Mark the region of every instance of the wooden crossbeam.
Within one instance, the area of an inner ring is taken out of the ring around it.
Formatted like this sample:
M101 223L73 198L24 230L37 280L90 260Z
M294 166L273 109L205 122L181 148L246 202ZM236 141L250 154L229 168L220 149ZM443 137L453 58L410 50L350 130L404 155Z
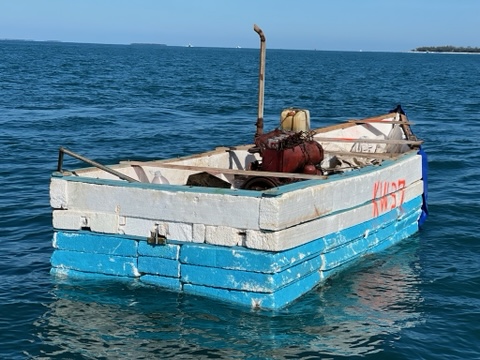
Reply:
M402 153L379 153L357 152L353 152L331 151L325 150L323 151L327 154L338 156L353 157L360 157L376 159L393 159L397 158L402 155L404 154Z
M213 174L229 174L234 175L255 176L272 177L302 179L326 179L328 176L318 175L314 175L298 173L271 172L267 171L259 171L235 169L230 169L202 166L198 166L175 164L159 161L140 162L136 161L126 161L121 163L134 166L153 166L161 168L183 170L199 172L207 172Z
M367 120L369 119L363 120L355 120L351 119L353 120L348 120L349 123L364 124L372 123L391 124L402 124L411 125L415 123L399 120L379 120L381 119L375 120Z
M368 139L360 138L362 139L352 138L334 138L314 136L314 140L321 142L338 142L361 143L368 143L391 144L399 144L420 145L424 142L420 140L407 140L385 139Z

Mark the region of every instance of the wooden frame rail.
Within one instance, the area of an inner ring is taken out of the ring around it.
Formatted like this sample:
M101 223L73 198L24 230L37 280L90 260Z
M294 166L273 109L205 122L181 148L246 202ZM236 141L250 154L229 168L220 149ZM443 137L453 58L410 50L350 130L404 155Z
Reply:
M274 177L283 178L306 179L326 179L328 176L296 173L270 172L266 171L243 170L239 169L230 169L202 166L194 166L190 165L174 164L166 162L158 161L141 162L137 161L123 161L120 163L133 166L153 166L161 168L181 170L202 172L204 171L213 174L221 174L238 175L253 176Z
M319 142L338 142L361 143L368 143L391 144L397 144L420 145L424 142L420 140L408 140L398 139L400 140L392 139L375 139L353 138L332 138L326 137L314 136L314 139Z

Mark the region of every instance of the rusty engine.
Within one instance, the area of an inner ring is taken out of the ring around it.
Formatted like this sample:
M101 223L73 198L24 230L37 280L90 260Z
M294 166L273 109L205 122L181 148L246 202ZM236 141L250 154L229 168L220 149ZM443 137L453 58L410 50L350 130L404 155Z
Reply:
M320 164L324 156L323 147L313 139L313 133L301 131L297 132L279 129L276 129L267 133L258 136L255 140L255 147L251 151L260 153L261 161L253 162L251 170L271 172L294 173L299 173L317 175L322 175ZM261 177L252 177L247 180L243 186L244 189L261 190L270 188L295 181L298 179L283 177L259 176Z

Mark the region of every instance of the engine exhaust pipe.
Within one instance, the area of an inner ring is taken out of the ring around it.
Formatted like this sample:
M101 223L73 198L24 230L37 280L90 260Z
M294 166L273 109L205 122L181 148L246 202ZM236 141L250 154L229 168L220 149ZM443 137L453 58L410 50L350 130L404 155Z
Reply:
M263 122L264 100L264 89L265 71L266 49L266 39L264 34L262 30L257 26L259 25L254 24L254 31L259 35L260 39L260 54L259 77L258 104L258 108L257 117L255 138L263 134Z

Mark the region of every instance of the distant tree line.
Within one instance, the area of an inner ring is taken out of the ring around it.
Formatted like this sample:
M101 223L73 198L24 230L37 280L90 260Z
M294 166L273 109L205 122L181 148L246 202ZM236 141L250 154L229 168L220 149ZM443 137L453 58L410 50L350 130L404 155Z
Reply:
M413 51L422 52L442 52L473 53L480 53L480 48L476 47L459 47L448 45L446 46L430 46L418 47L413 50Z

